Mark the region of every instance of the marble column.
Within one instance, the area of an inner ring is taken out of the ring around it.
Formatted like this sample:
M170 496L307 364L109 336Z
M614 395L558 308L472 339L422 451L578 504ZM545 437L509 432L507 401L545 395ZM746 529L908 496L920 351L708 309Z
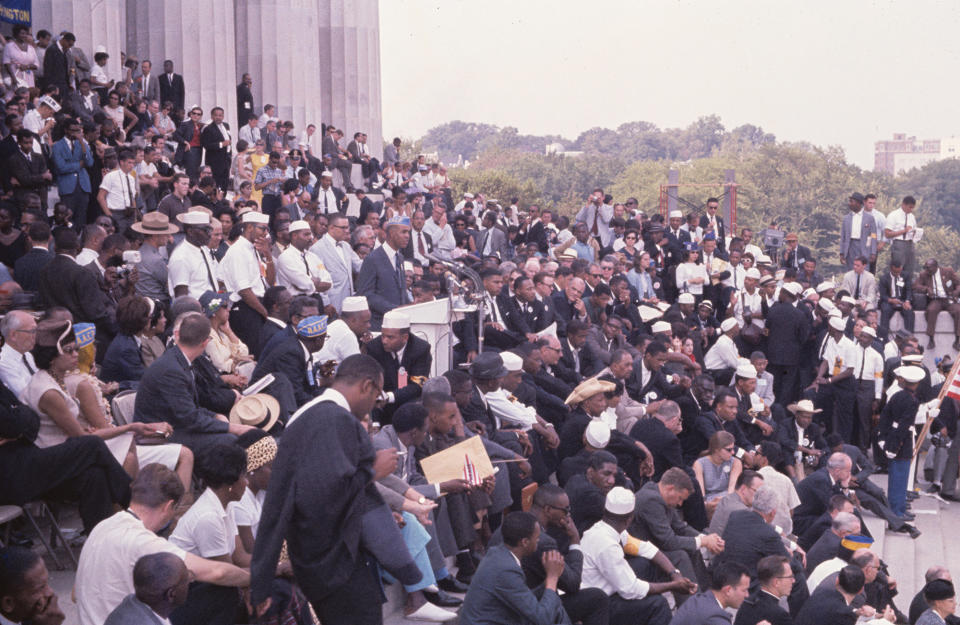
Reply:
M162 62L168 59L174 61L175 71L183 76L185 85L185 104L188 108L194 105L202 106L206 120L212 107L219 106L225 109L225 119L231 126L236 138L236 86L239 82L235 64L234 0L207 0L200 2L192 0L126 0L126 37L127 49L138 58L151 60L157 71L162 71Z
M345 131L344 145L351 140L354 132L361 131L367 133L370 152L378 157L382 155L382 139L379 21L378 0L317 0L320 23L320 60L323 121Z
M126 9L125 0L34 0L32 7L32 27L34 35L38 30L45 29L53 33L55 41L61 31L71 31L76 37L76 45L82 49L90 63L94 63L94 54L98 46L104 46L110 57L106 68L108 76L116 80L122 77L121 60L121 52L124 48L125 40L124 26Z
M293 122L298 138L309 123L315 124L319 131L322 115L321 107L320 68L316 56L319 45L319 16L317 0L236 0L235 8L236 72L238 77L249 72L253 81L252 91L256 116L262 114L264 104L274 104L277 108L276 117Z

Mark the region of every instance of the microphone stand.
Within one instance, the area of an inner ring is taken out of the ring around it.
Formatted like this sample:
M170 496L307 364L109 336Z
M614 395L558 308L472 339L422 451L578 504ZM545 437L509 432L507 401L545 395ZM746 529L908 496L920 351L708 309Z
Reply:
M464 304L469 306L471 302L476 303L478 314L477 334L478 342L477 354L482 353L484 336L484 308L483 285L482 280L477 272L463 264L457 263L438 257L433 254L426 254L428 259L442 265L455 275L466 280L470 283L463 295ZM464 287L452 276L448 276L449 305L448 318L448 324L449 332L453 335L452 329L454 308L453 293L453 285L459 290ZM450 360L452 363L452 342L450 348Z

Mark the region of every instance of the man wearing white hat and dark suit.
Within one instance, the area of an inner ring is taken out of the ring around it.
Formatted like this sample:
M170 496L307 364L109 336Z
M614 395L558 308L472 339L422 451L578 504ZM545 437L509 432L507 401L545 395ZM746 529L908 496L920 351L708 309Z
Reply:
M881 413L878 428L879 445L888 459L888 499L890 507L896 515L903 517L906 512L906 495L910 464L913 455L915 418L921 405L916 395L918 386L925 374L924 369L911 365L899 367L895 372L901 390L892 396ZM936 407L927 411L927 418L935 418L940 411Z
M602 519L584 533L581 542L583 557L582 588L599 588L609 596L610 625L645 624L656 625L669 623L671 615L669 606L662 593L675 592L684 597L696 589L696 585L680 573L663 553L652 543L632 538L626 531L634 516L635 495L626 488L614 487L607 493ZM625 558L625 553L645 558L661 569L670 582L652 583L639 578Z
M390 311L383 317L381 335L367 343L367 354L374 358L384 369L384 381L383 388L386 398L383 414L387 421L397 407L408 401L414 401L420 397L423 381L431 375L432 359L430 344L410 333L410 317L401 311Z
M230 326L241 340L251 349L258 347L260 328L269 314L260 301L267 287L274 285L276 277L274 263L269 247L269 240L266 236L269 222L269 215L252 211L243 214L241 235L226 253L221 264L223 279L232 304L230 315Z

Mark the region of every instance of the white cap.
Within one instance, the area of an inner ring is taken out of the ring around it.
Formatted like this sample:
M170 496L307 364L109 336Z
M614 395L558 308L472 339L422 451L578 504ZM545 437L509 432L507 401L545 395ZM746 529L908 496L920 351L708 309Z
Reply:
M811 288L808 288L802 292L802 296L804 299L808 298L812 295L815 295L816 293L815 289Z
M185 225L209 225L211 221L211 217L202 211L188 211L178 215L176 219Z
M857 302L854 298L848 295L844 295L840 300L842 303L846 303L855 306Z
M469 192L465 192L462 196L466 199L474 199L475 195Z
M756 260L757 265L758 264L771 264L772 260L769 256L765 254L761 254Z
M332 172L328 171L330 170L326 170L321 173L321 178L323 177L327 177L332 178Z
M678 298L677 301L678 304L695 304L695 298L693 294L689 293L681 293Z
M751 267L751 268L747 270L745 274L745 278L749 278L758 280L761 278L761 274L759 270L755 267Z
M656 321L652 326L652 333L658 333L672 331L672 326L669 322L663 321Z
M744 363L737 366L735 373L736 377L747 379L752 379L757 377L757 370L752 364L748 363Z
M408 329L410 326L410 317L405 313L395 310L390 310L383 316L382 329Z
M894 374L898 377L903 379L909 383L917 383L924 379L925 373L923 369L917 366L910 365L906 366L901 366L894 370Z
M877 336L876 331L870 326L864 326L861 331L861 333L866 334L872 338L876 338Z
M414 271L414 267L412 262L410 261L404 261L403 264L404 271Z
M840 316L829 316L829 324L832 329L843 332L846 328L846 323Z
M669 219L678 218L683 218L683 214L682 211L678 210L673 210L675 211L670 211L668 217Z
M249 211L251 212L244 213L241 220L242 224L251 223L266 225L269 225L269 215L255 211Z
M96 46L95 50L95 54L103 53L107 53L107 49L105 45L101 44Z
M52 109L54 113L59 112L61 108L60 104L55 101L50 95L44 95L39 98L39 104L45 105Z
M803 290L802 285L796 282L789 282L782 285L781 289L782 288L796 297L800 295Z
M834 307L830 309L828 313L828 317L833 318L833 317L838 318L842 318L842 315L839 309L835 307Z
M602 421L598 419L593 419L588 424L585 431L585 436L586 442L595 448L602 449L606 447L609 442L611 434L610 428Z
M910 354L901 356L901 361L908 363L921 363L923 359L922 354Z
M310 230L310 225L304 220L296 220L289 224L288 231L291 233L301 230Z
M509 351L502 351L500 355L504 365L509 372L514 372L522 370L523 364L523 359L519 356Z
M738 326L738 323L736 319L731 317L724 320L721 324L721 332L728 332L733 328Z
M635 502L635 496L633 492L623 487L615 486L607 493L605 504L605 510L616 515L626 515L634 512Z
M819 293L832 289L835 289L836 287L835 283L831 281L824 281L817 285L816 290Z
M365 296L349 296L343 300L341 312L345 313L360 312L369 310L368 302Z

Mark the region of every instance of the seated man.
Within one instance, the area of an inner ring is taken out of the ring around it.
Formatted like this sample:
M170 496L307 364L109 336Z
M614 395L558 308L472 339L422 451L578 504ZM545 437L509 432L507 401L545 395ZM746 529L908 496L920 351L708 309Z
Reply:
M800 482L797 489L801 502L799 506L794 510L794 524L798 535L802 533L820 517L828 508L832 496L836 494L848 495L850 491L850 484L852 463L850 457L842 453L835 453L829 456L825 467L814 472Z
M391 310L383 316L381 335L367 343L367 353L379 363L384 371L384 392L387 398L382 413L381 422L388 422L394 410L405 402L419 398L423 379L430 375L432 364L430 345L424 340L411 334L410 329L411 318L401 311Z
M861 522L853 513L845 512L839 512L834 516L829 530L825 531L810 548L807 555L806 568L807 575L811 573L822 563L836 557L839 552L842 540L849 535L859 535L861 531Z
M847 565L841 569L834 588L819 588L812 594L798 614L795 620L795 625L820 625L826 623L833 625L854 625L858 620L859 614L853 610L852 604L855 598L863 589L865 578L863 571L857 565Z
M176 508L185 491L175 473L157 463L142 467L132 486L133 492L129 509L122 510L97 525L86 541L81 551L74 590L79 609L80 623L84 625L98 625L131 594L135 592L133 572L135 565L142 556L162 552L170 553L181 559L197 581L224 586L245 587L250 585L250 576L248 572L229 563L205 559L187 552L160 537L155 533L169 525L175 516Z
M670 609L662 593L673 592L685 595L695 590L696 585L680 573L660 550L649 542L634 540L625 532L634 515L635 495L623 487L614 487L606 496L602 518L583 535L583 585L588 588L599 588L609 597L609 624L614 625L630 625L637 624L666 625L670 620ZM625 559L625 549L651 561L665 572L671 581L663 583L653 583L640 579Z
M321 315L304 318L296 326L296 336L283 338L260 359L251 377L251 382L255 382L268 374L281 375L289 380L293 390L293 400L296 406L302 406L315 397L321 390L322 378L332 372L321 363L314 363L313 354L322 348L326 337L327 316Z
M678 509L694 490L693 481L682 468L676 467L666 470L659 483L647 482L637 493L635 518L629 529L631 535L651 542L661 550L688 579L706 581L706 570L699 550L702 546L715 554L722 553L724 546L723 540L716 534L702 534L687 524L683 519Z
M189 313L178 318L174 326L174 345L166 350L145 372L137 392L134 409L134 420L149 423L165 421L174 427L174 431L169 441L187 445L198 458L204 448L219 442L233 442L237 437L253 427L229 422L226 416L214 413L199 406L194 378L191 368L191 362L201 355L210 339L210 321L202 313Z
M168 620L172 611L183 604L186 600L190 581L190 572L180 557L168 552L160 552L143 556L137 560L133 570L134 593L127 596L108 617L104 625L130 625L134 623L153 623L157 617Z
M741 565L734 562L722 562L713 566L710 573L709 589L693 596L679 608L670 623L672 625L728 625L732 620L730 613L726 611L728 608L739 609L748 594L750 580L747 570Z
M605 498L614 485L617 472L617 458L606 451L595 451L592 456L585 473L572 476L567 482L565 489L569 497L571 513L571 518L578 531L584 532L601 519Z
M523 560L537 551L541 530L535 515L525 512L513 512L505 516L501 528L503 545L492 547L480 563L461 608L459 622L463 625L476 625L488 623L508 623L523 622L535 625L553 625L567 620L557 589L559 580L565 567L563 556L557 551L545 552L541 559L545 574L544 589L539 599L527 586L521 564Z
M581 546L581 538L570 516L570 499L560 487L549 483L541 486L534 495L530 512L537 517L541 530L536 552L524 558L521 562L528 586L535 589L544 583L546 574L543 564L544 553L557 551L564 556L565 567L558 581L558 589L564 593L561 599L565 610L572 621L590 625L607 622L608 597L601 589L583 587L582 582L584 556ZM488 547L503 543L501 532L499 528L490 539Z
M750 470L743 470L737 478L734 491L723 496L715 509L707 531L723 536L732 512L750 509L753 504L754 496L759 488L764 485L764 478L757 472Z
M792 625L792 619L789 612L780 607L779 601L790 594L794 579L789 557L781 555L770 555L761 559L757 565L757 581L760 587L746 599L737 612L734 625L757 625L764 621L770 625Z

